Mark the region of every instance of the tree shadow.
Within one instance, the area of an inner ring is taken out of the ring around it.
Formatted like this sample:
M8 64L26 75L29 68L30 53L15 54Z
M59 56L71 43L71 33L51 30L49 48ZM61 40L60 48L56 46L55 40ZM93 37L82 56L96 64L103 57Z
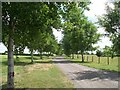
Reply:
M49 61L44 60L40 61L34 61L34 63L48 63L59 64L57 63L61 64L74 63L92 63L90 62L85 61L85 62L80 61L76 61L64 60L51 60Z
M40 60L40 58L34 57L33 56L33 60ZM25 57L23 58L30 59L31 61L31 57Z
M57 57L54 59L65 59L65 57Z
M86 62L84 62L76 60L72 61L68 60L54 60L50 62L55 63L62 63L60 64L65 63L92 63L90 62L84 61Z
M23 57L30 60L30 62L22 61L18 58L14 60L14 65L17 66L22 66L29 65L35 63L52 63L50 64L54 63L57 64L57 63L61 64L74 63L90 63L92 62L88 62L86 61L84 62L76 60L75 62L75 60L73 61L67 60L63 58L65 57L57 57L52 59L54 60L47 60L41 59L37 57L34 57L33 59L33 63L31 63L31 57ZM8 61L6 60L7 61L2 61L2 65L8 66L6 65L8 65Z
M47 63L52 63L52 61L48 61L42 60L44 61L34 61L34 63L44 63L42 64Z
M73 73L78 77L74 78L77 80L85 80L89 79L93 81L96 81L100 79L104 80L105 79L117 81L119 81L118 76L119 78L120 73L114 72L114 73L110 71L105 71L100 70L96 71L87 71L81 72L77 72Z
M23 66L33 64L30 62L26 62L18 61L14 61L14 65L17 66ZM7 66L8 65L8 61L3 61L2 64L3 65Z
M14 62L14 65L17 66L24 66L29 65L34 63L28 62Z

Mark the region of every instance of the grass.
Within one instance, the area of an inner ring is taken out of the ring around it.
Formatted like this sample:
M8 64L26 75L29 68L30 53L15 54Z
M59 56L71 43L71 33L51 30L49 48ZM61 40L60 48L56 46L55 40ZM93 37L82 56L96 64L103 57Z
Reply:
M68 79L54 64L50 63L46 63L46 62L50 62L51 60L52 59L48 59L44 57L43 60L40 60L38 56L35 56L34 58L34 62L33 64L29 63L31 62L30 57L31 56L19 56L19 58L17 59L13 59L15 60L14 64L15 63L14 69L15 73L15 79L14 77L15 81L14 79L15 88L73 88L73 84ZM2 81L3 88L6 88L7 76L7 56L5 55L1 55L2 57L2 77L1 76L0 78L2 78Z
M119 61L120 63L119 59L120 60L118 57L114 57L112 60L109 56L109 66L107 62L107 57L101 57L100 60L100 64L98 64L98 57L95 55L88 55L84 55L85 61L84 63L80 62L83 60L81 60L81 56L80 54L78 60L77 58L73 59L69 59L73 62L76 62L80 64L81 65L82 65L86 66L91 67L102 70L106 70L111 71L120 72L120 68L119 70L120 67L118 63ZM93 56L93 63L92 60L92 56ZM87 56L88 56L88 62L87 60Z

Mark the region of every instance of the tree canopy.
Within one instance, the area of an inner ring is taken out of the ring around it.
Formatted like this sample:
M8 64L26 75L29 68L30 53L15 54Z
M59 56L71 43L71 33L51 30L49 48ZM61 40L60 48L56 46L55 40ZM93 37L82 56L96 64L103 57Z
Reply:
M52 34L52 30L51 27L58 28L59 28L60 22L60 17L58 13L59 5L61 4L57 3L46 3L48 2L32 3L28 2L22 3L13 2L11 3L5 2L3 3L2 4L2 18L3 40L2 40L4 44L5 44L8 49L8 88L13 88L14 86L14 66L13 55L13 51L17 51L20 49L23 51L26 46L28 47L31 52L31 56L33 56L33 50L39 49L38 50L38 51L42 48L43 49L45 45L46 45L48 41L43 40L47 37L48 34ZM31 57L32 62L33 62L33 58ZM54 39L54 38L52 40L56 41ZM48 40L50 39L45 39ZM15 46L15 50L14 49ZM41 44L41 47L40 46Z
M109 36L113 43L113 49L116 54L120 54L120 48L119 50L120 46L120 0L119 2L115 2L113 3L114 7L114 8L109 7L109 5L106 6L106 9L107 13L101 17L99 19L99 24L106 29L104 30L107 31L109 34Z
M94 44L99 40L99 36L101 35L97 34L97 29L95 25L91 22L86 19L88 18L84 15L83 11L86 9L81 9L82 5L80 8L79 4L73 3L69 5L68 10L69 11L64 12L63 19L64 20L63 27L63 31L64 29L63 34L64 34L63 41L63 46L65 53L65 54L69 56L71 54L77 54L79 51L82 55L82 59L83 63L84 61L83 55L85 51L91 51L93 48L93 44ZM84 4L86 5L86 3ZM83 7L84 8L86 6Z
M74 54L72 55L77 54L80 52L82 55L82 59L83 63L84 61L83 55L85 51L88 51L93 49L92 45L96 43L99 39L100 35L95 32L97 32L97 28L96 27L92 22L88 21L87 17L83 14L85 10L89 10L88 5L91 3L87 2L63 2L65 3L47 2L34 3L29 2L21 3L22 2L16 3L15 2L9 3L6 2L2 3L2 18L3 42L8 49L8 80L7 84L8 88L13 88L14 86L14 64L13 55L15 50L15 53L23 53L24 47L28 47L31 53L31 62L33 62L33 53L34 51L38 51L40 55L41 59L42 57L42 53L43 51L53 53L60 54L60 56L63 52L64 48L64 53L67 55ZM52 28L60 29L62 28L63 29L63 33L64 35L62 43L58 44L53 33ZM61 47L63 46L63 50Z

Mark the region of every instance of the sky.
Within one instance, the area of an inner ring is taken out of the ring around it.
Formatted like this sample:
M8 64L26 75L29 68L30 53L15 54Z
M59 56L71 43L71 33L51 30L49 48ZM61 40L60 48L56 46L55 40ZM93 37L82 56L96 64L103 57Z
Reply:
M101 16L106 13L105 8L105 3L109 0L90 0L92 4L89 5L90 11L85 11L85 15L88 16L88 20L93 22L93 23L97 21L97 16ZM108 39L110 38L104 37L99 38L102 39L98 42L96 42L98 43L93 46L99 46L100 48L104 48L107 44L107 46L111 46L112 44L112 42ZM57 30L53 28L53 33L58 41L58 42L62 39L63 35L62 35L61 31L57 31ZM7 49L3 44L4 43L0 43L0 53L8 50ZM104 34L105 32L104 28L98 28L98 33ZM29 51L27 48L23 51L26 53L30 52ZM111 7L114 7L112 6L114 5L110 4Z
M90 11L85 11L85 15L88 16L89 21L95 22L99 21L97 19L97 17L102 16L104 15L102 14L106 14L106 9L105 11L106 5L105 7L106 2L109 2L109 5L111 8L114 8L113 4L110 3L110 1L106 0L91 0L91 3L93 4L89 5ZM100 48L101 49L105 47L106 46L111 46L112 44L112 43L108 37L102 37L100 38L101 40L97 42L98 43L93 46L99 46ZM98 27L98 33L103 34L105 34L106 33L104 29L105 28L100 27L99 29Z

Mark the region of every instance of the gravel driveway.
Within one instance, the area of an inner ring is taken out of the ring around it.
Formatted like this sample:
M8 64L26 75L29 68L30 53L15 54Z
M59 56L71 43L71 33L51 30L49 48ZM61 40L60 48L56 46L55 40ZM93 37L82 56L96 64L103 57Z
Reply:
M92 68L80 65L75 63L70 63L72 62L68 61L61 57L57 57L56 59L53 59L54 64L58 66L63 73L72 81L76 89L77 88L118 88L118 73L105 71L101 70L99 70Z

